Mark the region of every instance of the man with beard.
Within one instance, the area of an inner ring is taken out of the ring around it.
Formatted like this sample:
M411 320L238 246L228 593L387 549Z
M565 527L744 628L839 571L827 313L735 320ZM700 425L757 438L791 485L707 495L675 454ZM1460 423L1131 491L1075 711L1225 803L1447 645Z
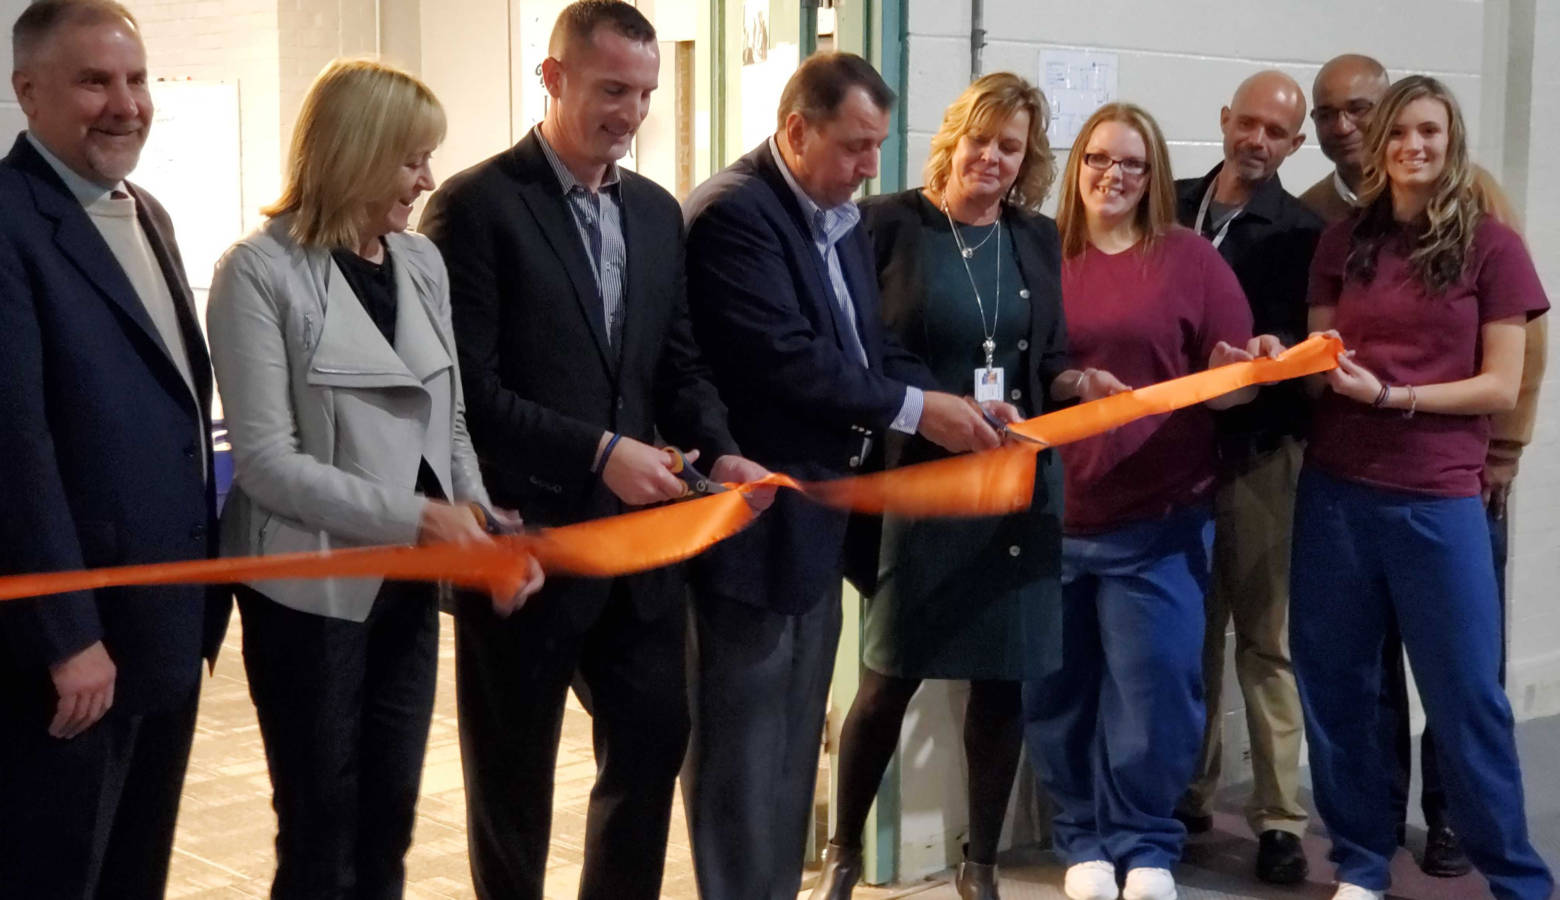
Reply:
M1302 715L1287 642L1290 526L1301 456L1306 404L1295 383L1265 387L1255 402L1219 414L1222 484L1215 498L1215 537L1212 586L1208 595L1204 658L1207 723L1199 769L1176 814L1193 833L1208 829L1222 761L1221 695L1226 629L1233 620L1237 679L1245 699L1254 782L1245 814L1260 843L1255 872L1262 881L1279 884L1299 882L1308 872L1300 842L1308 818L1298 798ZM1204 177L1177 181L1178 220L1207 237L1234 270L1252 308L1255 333L1277 335L1286 346L1306 336L1308 267L1324 223L1282 187L1276 170L1304 141L1305 98L1299 85L1285 73L1268 70L1245 79L1220 115L1224 160Z
M214 549L214 500L207 447L212 376L167 213L152 197L124 180L135 167L153 117L144 46L134 17L114 0L41 0L24 11L13 26L13 85L28 125L0 166L0 435L7 470L0 482L0 575L209 557ZM227 620L228 597L199 585L85 590L0 604L0 892L9 897L162 897L181 789L194 730L202 655L213 658Z

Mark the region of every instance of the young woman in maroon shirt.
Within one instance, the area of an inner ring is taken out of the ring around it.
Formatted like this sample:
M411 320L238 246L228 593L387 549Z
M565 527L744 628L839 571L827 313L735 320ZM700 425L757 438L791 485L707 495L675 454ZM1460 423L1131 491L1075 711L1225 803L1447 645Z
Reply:
M1179 858L1185 832L1172 813L1193 772L1202 737L1201 648L1212 529L1208 496L1214 480L1214 430L1210 410L1199 407L1138 421L1060 450L1065 476L1063 563L1062 659L1054 671L1024 687L1026 735L1033 758L1059 809L1052 827L1056 850L1068 865L1064 888L1072 900L1115 900L1118 870L1124 871L1126 900L1172 900L1177 893L1170 869ZM1062 293L1072 358L1083 377L1108 379L1115 388L1146 385L1251 356L1242 348L1251 342L1251 311L1232 271L1206 239L1176 225L1173 183L1163 136L1148 113L1131 104L1108 104L1086 121L1064 171L1058 220L1063 256ZM1250 398L1250 389L1219 400L1222 407Z
M1396 82L1379 105L1366 139L1366 174L1357 215L1324 233L1312 266L1311 327L1338 332L1348 347L1318 403L1297 502L1292 569L1291 646L1305 714L1315 798L1332 840L1341 900L1381 898L1389 884L1388 864L1397 847L1388 762L1374 717L1382 671L1381 643L1390 623L1398 625L1433 731L1453 825L1497 898L1549 898L1554 879L1529 842L1509 703L1499 683L1500 612L1480 485L1492 413L1513 408L1521 382L1526 322L1549 306L1520 237L1479 210L1461 113L1449 90L1434 78L1411 76Z

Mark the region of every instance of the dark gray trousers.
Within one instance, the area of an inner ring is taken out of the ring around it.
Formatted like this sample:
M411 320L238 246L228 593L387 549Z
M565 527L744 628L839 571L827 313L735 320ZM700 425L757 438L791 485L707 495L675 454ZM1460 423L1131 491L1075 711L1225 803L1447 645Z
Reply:
M690 689L693 726L690 750L681 779L701 900L793 900L798 892L813 808L828 693L841 626L841 592L837 587L810 610L799 615L785 615L732 600L694 592L690 649Z

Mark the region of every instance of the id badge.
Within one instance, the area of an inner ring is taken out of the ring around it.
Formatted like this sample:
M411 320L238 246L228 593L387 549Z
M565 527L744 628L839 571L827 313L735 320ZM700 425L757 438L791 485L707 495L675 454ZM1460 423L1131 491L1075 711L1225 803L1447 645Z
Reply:
M996 401L1004 401L1005 393L1005 370L1000 367L979 367L974 370L974 397L977 402Z

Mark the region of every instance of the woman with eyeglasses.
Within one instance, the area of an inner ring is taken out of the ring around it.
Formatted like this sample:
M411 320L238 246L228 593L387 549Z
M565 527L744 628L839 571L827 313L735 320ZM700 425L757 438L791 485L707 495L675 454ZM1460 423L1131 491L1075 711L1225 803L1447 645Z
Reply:
M1099 436L1060 448L1065 478L1060 665L1024 686L1026 738L1039 773L1058 808L1052 825L1055 850L1068 866L1063 890L1072 900L1114 900L1121 871L1127 900L1171 900L1177 893L1171 870L1180 856L1185 830L1172 813L1195 768L1203 727L1201 650L1212 531L1210 500L1216 470L1212 407L1224 408L1251 399L1250 388L1200 406L1140 420ZM1116 102L1102 107L1084 123L1064 171L1058 219L1062 259L1062 294L1073 361L1084 373L1106 369L1128 385L1143 386L1251 357L1245 348L1276 350L1276 339L1252 340L1249 306L1232 271L1206 239L1175 224L1175 201L1166 145L1156 122L1138 106Z
M1390 882L1389 862L1397 847L1389 770L1373 712L1382 678L1382 637L1394 623L1402 638L1433 733L1452 826L1497 899L1545 900L1555 882L1529 841L1511 709L1499 680L1502 640L1499 602L1481 488L1492 414L1513 409L1522 380L1526 322L1548 309L1547 298L1520 236L1482 210L1460 109L1453 95L1435 78L1411 76L1394 83L1379 104L1366 137L1359 213L1324 233L1313 262L1310 293L1312 329L1337 331L1350 350L1325 377L1297 496L1291 595L1291 647L1305 715L1316 804L1332 838L1331 858L1338 864L1338 900L1381 898Z

